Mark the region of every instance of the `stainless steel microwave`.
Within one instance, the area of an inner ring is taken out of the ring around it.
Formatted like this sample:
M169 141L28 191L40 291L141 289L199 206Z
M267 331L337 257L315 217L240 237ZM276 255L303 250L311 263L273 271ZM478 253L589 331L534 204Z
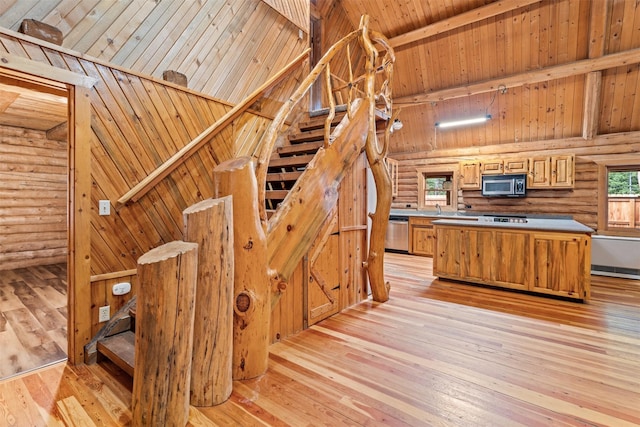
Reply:
M521 197L526 196L526 174L511 174L507 175L482 175L482 195L491 197L494 196Z

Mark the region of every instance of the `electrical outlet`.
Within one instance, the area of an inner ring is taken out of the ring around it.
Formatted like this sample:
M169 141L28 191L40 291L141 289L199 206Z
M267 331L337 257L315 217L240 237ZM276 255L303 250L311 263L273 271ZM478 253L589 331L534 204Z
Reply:
M99 322L105 322L109 320L110 318L110 306L103 306L99 308Z

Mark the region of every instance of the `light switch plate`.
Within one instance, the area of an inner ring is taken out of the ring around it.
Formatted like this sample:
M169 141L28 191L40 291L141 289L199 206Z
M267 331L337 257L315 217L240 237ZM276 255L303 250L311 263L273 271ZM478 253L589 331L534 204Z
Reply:
M103 216L107 216L110 215L110 201L108 200L100 200L99 203L99 215Z

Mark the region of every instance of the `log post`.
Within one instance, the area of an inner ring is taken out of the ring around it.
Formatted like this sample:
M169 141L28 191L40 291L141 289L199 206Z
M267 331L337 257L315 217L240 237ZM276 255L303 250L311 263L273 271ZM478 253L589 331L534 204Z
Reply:
M374 213L370 215L372 221L370 237L369 252L366 264L373 300L377 302L386 302L389 298L390 284L384 282L384 242L391 205L391 181L384 160L387 154L390 129L390 125L387 127L384 146L380 150L376 133L375 116L375 102L370 102L369 107L369 129L365 149L367 157L376 186L376 208ZM375 68L377 52L369 37L369 16L362 15L360 26L362 30L360 41L365 51L366 67L367 72L364 85L367 98L371 100L375 100Z
M189 416L189 388L191 369L195 293L197 272L197 244L175 241L153 249L138 259L139 288L136 321L135 368L132 398L132 426L185 426Z
M233 329L233 380L239 380L253 378L265 373L267 368L270 324L270 280L268 274L266 236L259 219L257 182L251 158L246 156L229 160L219 164L214 170L214 197L233 196L234 267L234 306Z
M198 244L198 272L195 308L194 332L191 377L191 404L195 406L212 406L222 403L228 399L232 391L232 355L233 333L232 329L233 309L233 275L234 269L233 240L232 199L229 195L220 199L208 199L193 205L183 212L185 229L184 240Z

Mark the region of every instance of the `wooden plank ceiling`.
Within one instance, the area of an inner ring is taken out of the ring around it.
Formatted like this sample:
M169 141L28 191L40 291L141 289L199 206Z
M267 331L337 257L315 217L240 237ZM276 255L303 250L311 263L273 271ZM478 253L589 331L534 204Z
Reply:
M397 59L393 90L396 105L403 108L400 118L406 126L392 138L392 153L429 152L433 150L569 138L582 136L587 70L571 68L578 61L629 51L640 47L640 7L637 2L620 0L587 1L579 0L528 0L496 1L482 0L440 1L402 0L330 0L318 2L318 11L335 17L341 8L353 27L357 27L362 14L369 14L372 28L388 36L396 50ZM600 134L640 130L640 96L640 74L637 59L607 62L602 68L602 80L598 87L601 101L595 107L596 131ZM435 122L490 114L493 118L485 125L452 130L434 130ZM331 31L331 23L325 23L325 32Z
M43 131L52 130L67 122L67 98L65 94L57 93L47 93L24 86L15 81L10 81L0 76L0 125L19 127Z
M34 19L56 27L63 32L63 47L118 66L158 78L168 69L187 75L189 88L236 104L307 48L309 4L307 0L249 0L237 1L215 0L184 1L108 0L49 0L45 1L21 0L0 1L0 27L18 31L23 19ZM259 105L266 114L273 114L292 90L300 76L294 75L291 79L269 94L268 99Z

